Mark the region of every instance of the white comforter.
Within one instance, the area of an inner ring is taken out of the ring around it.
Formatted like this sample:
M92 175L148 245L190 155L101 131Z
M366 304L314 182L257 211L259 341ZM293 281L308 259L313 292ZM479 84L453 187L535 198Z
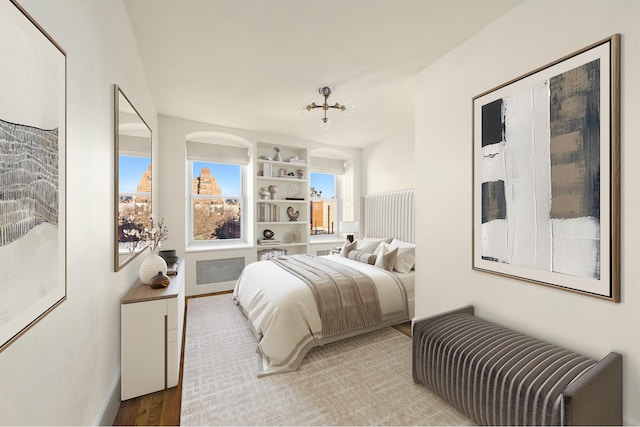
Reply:
M370 265L331 254L327 259L348 265L361 271L372 278L377 288L382 316L382 324L333 337L323 337L321 323L315 299L310 288L301 280L270 261L260 261L246 266L236 284L234 291L234 300L243 310L259 340L257 351L261 358L258 369L258 376L298 369L306 353L313 347L337 340L408 320L409 316L406 291L398 278L392 273Z

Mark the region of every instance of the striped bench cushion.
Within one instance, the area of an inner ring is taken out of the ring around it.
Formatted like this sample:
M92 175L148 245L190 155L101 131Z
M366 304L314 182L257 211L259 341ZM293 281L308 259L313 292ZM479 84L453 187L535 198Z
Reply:
M560 425L562 393L569 384L594 365L596 361L512 330L475 317L471 314L463 313L443 317L414 333L414 356L419 359L414 366L414 374L427 386L480 425Z

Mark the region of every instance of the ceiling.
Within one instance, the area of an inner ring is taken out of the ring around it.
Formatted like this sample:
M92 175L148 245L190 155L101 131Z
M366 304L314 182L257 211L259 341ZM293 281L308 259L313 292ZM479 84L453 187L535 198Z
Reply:
M363 147L381 141L414 134L414 75L522 1L522 0L252 0L124 0L158 113L213 124L351 147ZM323 99L317 90L322 86L333 86L330 104L337 102L354 105L350 118L337 111L329 111L330 128L320 129L321 109L301 115L299 109L312 102L321 103Z

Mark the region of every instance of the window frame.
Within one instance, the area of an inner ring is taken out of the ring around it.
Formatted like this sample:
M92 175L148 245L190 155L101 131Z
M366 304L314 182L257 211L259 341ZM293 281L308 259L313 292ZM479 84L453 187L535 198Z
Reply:
M247 185L247 165L241 163L233 162L202 160L187 160L187 169L189 178L188 183L188 206L187 221L188 225L187 244L187 249L214 248L222 246L236 245L241 244L243 245L247 243L248 233L248 216L247 194L248 190ZM224 239L194 240L194 199L224 200L234 199L240 201L240 238ZM194 162L213 165L218 164L225 164L238 166L240 169L240 191L243 193L239 195L202 195L193 192L194 167Z
M331 201L335 202L336 210L334 216L336 224L334 226L334 233L330 234L312 234L312 225L309 221L309 238L310 243L315 243L327 240L335 240L339 238L341 232L339 226L342 216L342 205L340 197L342 181L345 174L331 171L322 170L318 170L311 167L309 173L309 189L313 187L312 182L312 178L313 174L330 175L334 176L334 198L309 198L309 220L311 222L312 214L312 203L315 201Z

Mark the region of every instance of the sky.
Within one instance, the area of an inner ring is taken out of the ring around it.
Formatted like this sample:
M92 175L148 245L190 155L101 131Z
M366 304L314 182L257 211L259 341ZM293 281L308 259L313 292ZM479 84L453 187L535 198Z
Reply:
M119 180L118 189L120 193L135 193L142 176L147 169L149 164L151 164L151 158L147 157L121 156L119 158L118 172Z
M313 187L317 191L322 191L322 199L330 199L335 197L335 175L329 174L316 173L312 173L311 176L310 187Z
M214 163L197 162L193 162L193 177L199 176L202 167L208 167L215 178L223 193L227 195L241 195L240 187L241 183L240 174L240 168L238 165ZM131 193L136 192L137 186L143 174L150 163L150 158L127 156L119 156L119 191L122 193ZM335 191L334 174L311 173L311 178L310 187L314 187L318 191L322 191L322 198L331 198L335 197Z

